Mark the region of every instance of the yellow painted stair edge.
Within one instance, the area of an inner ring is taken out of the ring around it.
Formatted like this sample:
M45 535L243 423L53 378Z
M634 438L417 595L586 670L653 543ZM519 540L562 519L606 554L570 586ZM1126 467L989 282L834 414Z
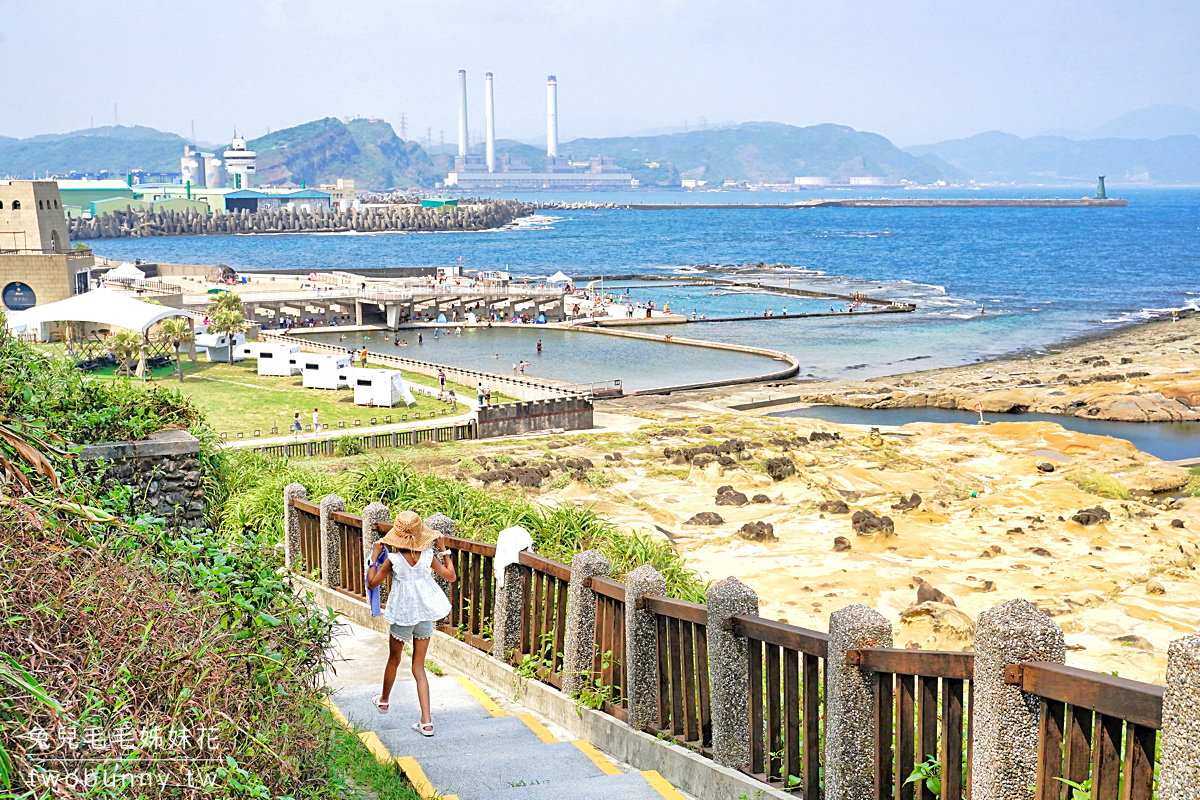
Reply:
M503 710L467 676L456 675L455 678L464 688L475 699L490 713L492 717L505 717L509 715Z
M686 800L686 798L655 770L643 771L640 773L647 781L655 791L656 791L666 800Z
M427 798L440 798L440 800L458 800L457 795L439 795L428 780L418 762L412 757L393 758L376 734L372 731L361 731L356 734L372 754L382 763L393 761L397 764L421 796ZM322 699L322 704L340 724L353 732L353 728L341 711L331 699L327 697Z
M623 774L617 766L603 754L598 751L591 743L586 740L573 740L572 743L590 759L601 771L604 775L618 775Z

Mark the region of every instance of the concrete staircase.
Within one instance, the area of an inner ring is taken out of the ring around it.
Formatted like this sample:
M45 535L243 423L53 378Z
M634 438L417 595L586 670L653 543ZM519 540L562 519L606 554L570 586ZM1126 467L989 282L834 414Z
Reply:
M423 796L467 800L686 800L656 772L625 772L586 741L559 741L530 714L509 715L464 676L429 677L435 737L423 737L410 726L420 718L414 682L398 680L393 689L389 713L381 716L372 704L378 685L341 688L331 697L338 713L359 731L360 738L382 759L394 758Z

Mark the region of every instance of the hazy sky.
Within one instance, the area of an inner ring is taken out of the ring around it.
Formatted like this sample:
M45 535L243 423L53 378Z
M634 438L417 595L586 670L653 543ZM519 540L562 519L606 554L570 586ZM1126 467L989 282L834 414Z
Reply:
M1129 110L1159 102L1200 106L1200 6L1196 0L1125 2L1098 0L1006 0L1002 2L919 0L605 0L601 2L526 0L206 0L0 1L0 135L26 136L112 123L114 101L122 124L141 124L189 135L192 122L201 141L226 142L236 127L249 137L324 116L381 116L397 127L406 113L409 138L456 136L456 70L468 69L472 134L482 134L484 72L496 75L497 135L501 138L544 138L546 75L558 75L560 138L619 135L645 129L730 121L773 120L799 125L833 122L883 134L902 146L1000 129L1027 136L1059 128L1088 129Z

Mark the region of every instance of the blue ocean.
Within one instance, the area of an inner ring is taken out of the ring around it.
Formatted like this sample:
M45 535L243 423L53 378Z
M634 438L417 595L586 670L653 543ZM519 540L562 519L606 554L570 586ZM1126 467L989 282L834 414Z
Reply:
M746 316L746 322L689 324L674 335L762 346L794 353L802 362L801 375L821 378L874 376L959 364L1012 352L1045 349L1070 338L1200 305L1200 189L1110 189L1109 195L1128 198L1128 208L1034 209L1010 208L956 209L679 209L652 211L613 209L544 211L508 230L474 233L386 234L296 234L105 240L91 243L99 254L116 258L194 264L224 263L245 272L287 269L367 271L378 268L462 263L467 269L508 269L519 276L540 277L561 270L572 276L654 274L695 277L711 274L763 280L763 293L716 294L710 289L677 285L607 284L605 289L701 316ZM829 310L825 304L768 292L771 284L835 292L862 292L875 297L916 303L916 313L795 320L762 320L762 312ZM523 200L708 203L787 203L806 197L800 193L511 194ZM653 366L621 359L619 340L610 337L613 357L577 361L578 380L636 377ZM922 192L920 196L1078 197L1080 188ZM472 360L501 349L499 339L472 347Z

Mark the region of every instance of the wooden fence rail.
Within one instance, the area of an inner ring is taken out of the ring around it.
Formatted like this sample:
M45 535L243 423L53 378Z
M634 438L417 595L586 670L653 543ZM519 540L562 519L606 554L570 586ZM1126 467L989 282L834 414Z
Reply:
M1066 781L1090 786L1089 800L1153 800L1156 791L1155 762L1163 714L1163 687L1057 664L1029 663L1008 665L1004 678L1041 705L1035 795L1036 800L1068 800L1073 793ZM969 800L971 796L975 685L973 653L869 648L847 651L845 662L873 675L875 735L872 776L875 800ZM829 652L829 635L752 615L736 615L724 622L724 630L745 641L749 695L749 774L774 787L812 799L823 795L826 718L824 671ZM711 706L709 612L705 605L650 594L640 599L640 610L654 614L658 682L657 715L649 708L649 730L712 758L714 714ZM507 660L547 683L562 688L571 567L527 551L519 553L520 607L512 610L513 629L519 621L519 647ZM459 537L445 537L460 580L449 586L452 612L440 629L479 649L491 652L496 611L495 546ZM599 694L605 713L628 720L625 585L596 575L583 582L596 596L592 661L585 685ZM359 600L365 599L362 519L356 515L332 511L328 521L340 547L334 590ZM323 562L320 506L303 499L292 499L299 536L293 561L298 571L316 579L335 568ZM941 781L936 794L924 780L910 780L922 763L931 759ZM374 530L384 534L391 525L378 523Z
M788 789L801 789L809 796L816 797L821 775L822 757L823 684L821 675L828 648L828 635L753 616L731 617L732 632L747 639L750 691L751 774L765 782Z
M678 600L667 597L650 595L643 598L643 608L655 614L657 638L657 660L659 680L658 718L654 733L668 736L711 756L711 710L708 659L707 609L705 605Z
M887 649L858 649L847 653L846 663L874 672L876 701L875 785L876 797L900 800L961 800L969 783L969 768L974 659L972 653ZM931 759L940 764L941 792L935 795L924 781L908 782L915 766Z
M562 686L563 653L565 648L568 594L571 571L567 565L525 551L518 554L522 585L522 604L520 642L520 651L514 658L519 661L532 656L537 674L545 681L558 688Z
M1057 664L1027 663L1006 667L1005 681L1041 698L1037 785L1035 791L1036 800L1055 800L1072 797L1062 778L1079 784L1091 780L1091 800L1150 800L1154 795L1154 770L1158 733L1162 726L1163 687Z

